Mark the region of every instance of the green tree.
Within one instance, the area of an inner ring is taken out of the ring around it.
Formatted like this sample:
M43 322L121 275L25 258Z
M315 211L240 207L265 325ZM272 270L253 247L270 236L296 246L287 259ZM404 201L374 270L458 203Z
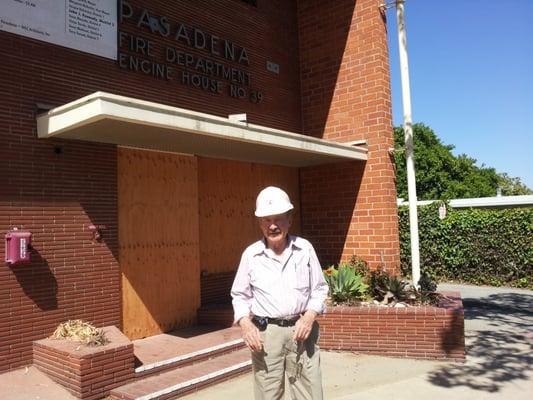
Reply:
M533 194L533 191L523 184L518 177L511 177L506 173L502 173L498 175L500 176L500 180L498 184L501 189L501 193L508 196L513 195L524 195Z
M497 188L501 187L503 195L532 194L531 190L521 183L520 178L513 178L504 173L499 175L494 168L484 166L476 167L476 160L464 154L455 157L452 153L454 146L443 144L433 130L421 123L413 124L413 129L415 153L415 165L417 189L417 197L421 200L487 197L496 195ZM407 183L404 138L404 129L397 126L394 130L395 150L395 159L398 197L407 198Z

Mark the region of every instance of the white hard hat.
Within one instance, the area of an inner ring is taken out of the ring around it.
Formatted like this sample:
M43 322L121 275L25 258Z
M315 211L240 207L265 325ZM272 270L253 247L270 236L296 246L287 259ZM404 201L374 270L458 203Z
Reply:
M269 186L262 190L257 197L256 204L255 216L260 217L282 214L294 208L290 201L289 197L285 191L277 187Z

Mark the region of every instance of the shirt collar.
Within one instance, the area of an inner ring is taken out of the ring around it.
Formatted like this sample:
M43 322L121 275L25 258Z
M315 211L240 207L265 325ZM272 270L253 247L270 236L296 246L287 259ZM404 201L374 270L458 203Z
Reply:
M293 250L301 250L302 248L299 237L291 235L288 235L289 241L289 246ZM265 238L263 238L257 242L256 250L254 252L254 256L264 254L266 249L267 249L266 242Z

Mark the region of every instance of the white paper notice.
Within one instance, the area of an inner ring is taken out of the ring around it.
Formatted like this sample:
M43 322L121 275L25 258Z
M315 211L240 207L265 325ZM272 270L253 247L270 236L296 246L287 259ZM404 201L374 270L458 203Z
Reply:
M0 29L5 31L75 49L89 53L112 59L117 59L117 0L1 0L2 4L0 8Z

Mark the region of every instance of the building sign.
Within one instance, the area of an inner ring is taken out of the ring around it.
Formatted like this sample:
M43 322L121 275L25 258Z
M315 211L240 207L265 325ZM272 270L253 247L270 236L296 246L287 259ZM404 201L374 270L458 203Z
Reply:
M439 219L443 220L446 216L447 211L446 206L443 202L439 207L438 211L439 213Z
M55 44L112 59L117 59L117 4L115 0L3 0L0 9L0 30L9 32Z
M224 95L239 99L245 99L258 104L263 100L263 92L253 87L249 66L248 50L234 42L214 34L151 12L146 9L135 8L127 0L121 0L119 7L121 28L134 28L127 31L121 29L118 34L118 64L120 68L137 72L170 82L174 82L217 95ZM132 29L136 33L129 33Z

